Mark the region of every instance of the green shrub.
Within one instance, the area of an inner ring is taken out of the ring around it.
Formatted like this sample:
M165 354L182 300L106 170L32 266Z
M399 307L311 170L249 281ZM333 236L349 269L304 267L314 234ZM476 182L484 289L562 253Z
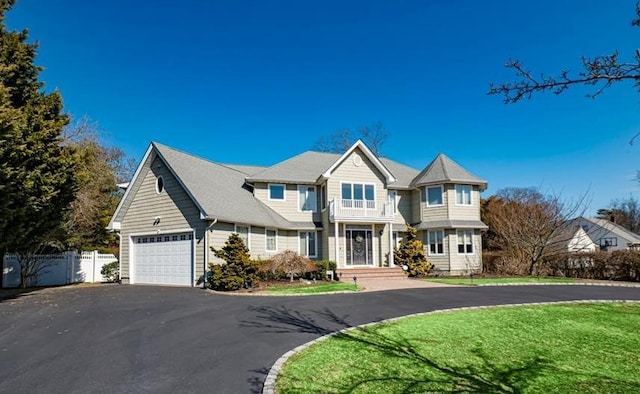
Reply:
M327 271L334 271L334 280L338 279L335 273L337 266L335 262L327 260L322 260L313 262L316 266L316 270L308 273L305 276L306 279L327 280Z
M115 282L119 281L119 262L117 261L113 261L113 262L103 265L102 269L101 270L101 274L105 279L106 277L107 282Z
M226 291L230 291L237 290L243 287L252 287L258 283L257 268L257 264L250 258L249 251L241 237L237 233L232 233L226 242L224 247L220 249L211 248L217 257L225 261L223 264L209 263L210 274L207 279L211 288L215 290Z

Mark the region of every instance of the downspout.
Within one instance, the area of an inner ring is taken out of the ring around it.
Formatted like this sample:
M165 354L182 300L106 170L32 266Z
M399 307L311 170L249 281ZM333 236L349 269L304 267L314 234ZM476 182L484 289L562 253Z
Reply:
M205 238L205 250L204 259L203 282L203 289L206 289L207 277L207 270L209 263L209 232L212 228L213 226L217 224L218 220L216 217L211 223L210 225L206 227L204 236Z

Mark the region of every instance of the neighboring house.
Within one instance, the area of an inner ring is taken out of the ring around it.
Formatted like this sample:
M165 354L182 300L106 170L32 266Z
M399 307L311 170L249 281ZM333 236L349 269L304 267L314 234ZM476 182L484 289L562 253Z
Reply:
M579 253L594 252L599 248L593 241L582 227L577 227L571 226L566 228L562 231L551 241L551 249L563 253Z
M316 260L334 260L340 269L394 266L392 250L402 238L408 222L418 229L429 258L439 270L452 274L461 274L481 267L481 231L487 227L480 221L480 192L486 189L487 182L471 174L443 154L439 155L421 172L393 161L377 157L362 141L358 141L342 155L309 151L268 167L219 164L155 143L151 143L111 220L108 228L120 232L121 280L125 283L142 283L192 286L201 282L210 262L220 262L209 249L222 247L232 232L243 236L253 258L268 258L288 248Z
M600 249L609 251L618 250L636 249L640 248L640 236L614 223L604 219L579 217L571 220L569 226L575 228L582 228L593 241Z

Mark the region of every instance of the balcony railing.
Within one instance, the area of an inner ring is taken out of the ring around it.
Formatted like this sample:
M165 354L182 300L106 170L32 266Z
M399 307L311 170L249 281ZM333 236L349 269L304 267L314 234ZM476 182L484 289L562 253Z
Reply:
M363 219L384 221L388 221L392 219L394 215L392 208L392 204L389 202L383 202L371 200L336 199L330 201L329 208L330 219L333 221L338 220L352 220Z

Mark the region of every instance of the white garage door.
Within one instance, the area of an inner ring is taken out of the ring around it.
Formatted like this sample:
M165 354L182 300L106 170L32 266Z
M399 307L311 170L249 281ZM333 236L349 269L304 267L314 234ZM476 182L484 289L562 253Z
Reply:
M141 236L133 238L133 283L146 284L187 285L192 286L193 246L193 235L186 233L180 234L166 234L154 236Z

